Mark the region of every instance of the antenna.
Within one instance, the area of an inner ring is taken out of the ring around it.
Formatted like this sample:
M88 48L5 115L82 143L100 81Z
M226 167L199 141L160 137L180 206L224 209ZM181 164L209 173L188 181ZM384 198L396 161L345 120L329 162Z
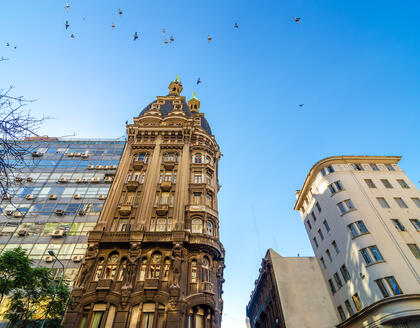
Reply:
M255 229L257 237L260 254L261 259L263 257L261 247L260 239L259 235L258 228L254 212L253 204L251 202L251 213L254 221Z

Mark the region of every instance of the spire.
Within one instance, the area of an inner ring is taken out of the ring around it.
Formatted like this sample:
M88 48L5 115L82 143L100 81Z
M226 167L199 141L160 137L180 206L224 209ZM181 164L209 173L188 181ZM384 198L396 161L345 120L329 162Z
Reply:
M188 105L191 113L199 113L200 103L200 101L198 100L196 92L193 92L193 97L188 101Z
M179 75L177 75L175 80L171 82L168 88L169 90L169 95L179 96L181 93L183 89L182 84L181 84Z

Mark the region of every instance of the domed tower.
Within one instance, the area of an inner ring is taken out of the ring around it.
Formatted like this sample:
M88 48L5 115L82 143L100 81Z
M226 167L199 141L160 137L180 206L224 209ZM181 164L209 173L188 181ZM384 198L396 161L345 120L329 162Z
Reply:
M219 189L217 169L221 153L204 114L199 112L200 103L196 96L187 102L181 94L182 85L178 78L169 84L169 95L159 96L141 112L127 128L128 140L117 172L96 227L89 235L87 251L72 293L73 303L68 309L63 321L64 327L97 328L109 327L122 328L220 328L223 303L221 298L224 266L224 249L219 240L219 221L217 208L217 193Z

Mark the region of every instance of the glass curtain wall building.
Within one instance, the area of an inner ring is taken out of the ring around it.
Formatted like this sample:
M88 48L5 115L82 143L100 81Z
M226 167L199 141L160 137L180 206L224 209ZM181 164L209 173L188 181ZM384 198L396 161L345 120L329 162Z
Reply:
M33 261L34 265L54 268L57 280L62 276L62 269L47 252L52 249L65 266L64 276L67 282L72 286L87 247L87 234L95 226L117 169L126 140L92 139L37 138L18 142L25 143L24 148L32 150L25 157L25 165L14 174L12 186L8 190L8 194L2 194L0 205L0 251L22 247Z

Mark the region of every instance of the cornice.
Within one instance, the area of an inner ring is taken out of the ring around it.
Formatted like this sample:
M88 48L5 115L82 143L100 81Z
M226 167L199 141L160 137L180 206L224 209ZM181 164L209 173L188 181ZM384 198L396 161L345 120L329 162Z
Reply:
M315 179L319 171L323 168L333 164L365 163L397 164L402 157L400 156L375 156L353 155L344 155L342 156L333 156L325 158L317 162L310 170L299 193L299 195L294 207L294 210L299 210L302 202Z

